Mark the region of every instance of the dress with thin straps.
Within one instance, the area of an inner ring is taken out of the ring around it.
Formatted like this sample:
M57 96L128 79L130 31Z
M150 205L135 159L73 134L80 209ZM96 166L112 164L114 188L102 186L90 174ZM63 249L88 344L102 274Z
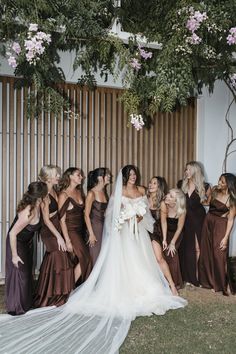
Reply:
M211 288L217 291L221 291L225 294L227 294L227 290L228 282L226 269L228 248L224 251L220 250L220 244L225 234L227 226L227 216L222 216L229 212L229 209L226 204L216 199L211 201L209 211L205 219L202 231L202 238L200 258L199 265L199 277L200 283L203 287L207 288Z
M27 311L32 307L33 298L32 293L32 289L33 279L32 275L33 265L33 238L36 232L40 231L41 223L41 218L37 224L29 224L22 230L17 234L16 241L17 253L23 262L23 263L18 262L18 268L13 265L12 260L12 254L10 244L10 240L9 233L19 218L17 214L10 228L7 236L6 245L6 268L5 291L6 309L9 314L16 315L24 314Z
M57 239L47 226L43 223L41 231L41 238L46 248L46 250L40 269L40 273L36 289L34 300L34 306L36 307L53 306L51 305L59 306L65 303L74 287L74 275L73 264L70 256L68 252L64 252L58 249ZM49 207L49 214L55 213L50 218L50 220L59 233L62 234L60 225L58 209L58 204L54 197L49 193L50 202Z
M88 247L85 241L85 232L84 209L84 203L81 204L75 201L74 199L67 195L67 198L64 203L59 212L60 219L66 214L65 220L68 232L73 248L75 256L74 261L75 265L80 263L81 269L81 278L78 283L84 282L88 277L92 269L92 263ZM73 208L68 209L71 202Z
M92 204L90 215L90 218L93 231L97 241L93 247L90 247L90 254L92 259L93 265L95 264L97 259L100 252L102 241L102 235L105 216L105 212L107 207L108 202L100 202L96 200L94 200Z

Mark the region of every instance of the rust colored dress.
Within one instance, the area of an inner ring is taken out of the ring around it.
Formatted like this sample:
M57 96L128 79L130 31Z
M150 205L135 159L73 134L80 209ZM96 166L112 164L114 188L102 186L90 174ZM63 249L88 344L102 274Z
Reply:
M80 204L76 202L72 197L68 197L59 212L60 219L66 214L66 218L65 220L68 232L73 248L75 256L75 265L80 263L81 269L81 279L80 283L84 282L88 277L92 269L92 263L88 247L85 242L85 233L84 210L84 204ZM73 205L73 209L67 209L70 203Z
M157 210L153 209L150 209L151 214L155 221L154 225L153 226L153 233L149 233L151 241L155 241L159 243L161 246L162 248L162 235L160 219L157 214Z
M34 307L53 306L51 305L59 306L65 303L74 287L74 273L73 266L69 254L58 249L58 244L56 238L44 223L41 230L41 238L46 248L46 250L40 269L40 273L34 299ZM51 194L49 194L50 199L49 212L50 214L58 210L58 206L57 202ZM50 219L57 230L61 233L58 211Z
M16 216L10 228L7 236L6 245L6 268L5 291L6 309L9 314L14 315L18 315L23 314L29 310L32 306L33 300L32 290L33 278L32 274L33 266L33 238L36 232L40 230L41 224L41 219L37 224L33 225L29 224L24 229L20 231L16 238L17 242L17 253L24 263L18 263L18 268L15 267L12 262L12 254L10 244L10 240L9 233L17 221L19 216Z
M195 189L190 196L186 192L186 207L187 211L186 216L183 233L183 239L181 243L179 252L180 258L181 270L183 281L188 282L196 286L199 286L199 282L196 275L197 273L197 265L195 245L195 235L198 241L199 247L201 247L201 236L202 228L206 214L205 208L202 204L199 195ZM209 185L206 185L206 189L207 189Z
M168 264L174 283L177 289L179 289L183 287L183 282L181 273L179 257L178 250L182 241L183 233L181 233L175 245L175 247L177 251L173 257L171 255L167 256L168 250L165 250L164 253L166 261ZM177 218L173 218L167 217L167 244L169 244L172 240L177 229L178 225L178 220Z
M229 211L229 208L223 203L216 199L211 201L209 211L205 219L202 231L202 238L200 258L199 265L199 276L200 284L205 288L212 288L216 291L221 291L225 294L227 294L228 279L227 278L227 256L228 250L221 251L219 247L222 240L225 234L227 226L228 217L221 217Z
M90 215L90 219L93 231L97 241L93 247L90 247L90 254L92 259L93 265L95 264L101 249L102 239L103 226L105 217L105 213L107 206L108 202L99 202L95 199L92 204Z

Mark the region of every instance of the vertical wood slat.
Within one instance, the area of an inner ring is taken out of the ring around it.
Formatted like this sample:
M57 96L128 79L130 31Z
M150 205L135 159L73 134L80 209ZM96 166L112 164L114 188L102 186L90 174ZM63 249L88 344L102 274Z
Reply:
M187 160L194 159L195 155L196 136L195 132L196 122L196 106L194 100L187 106L171 114L157 113L150 128L137 132L132 126L127 128L127 115L119 98L123 91L113 89L97 88L95 92L89 92L87 88L81 89L71 84L64 85L62 89L69 91L72 104L72 110L81 114L77 121L73 117L68 121L68 115L62 112L62 117L56 120L54 116L45 112L36 121L27 119L26 97L28 89L14 91L13 84L13 79L0 77L2 84L2 126L3 130L2 143L2 171L0 171L0 182L2 186L2 212L1 219L3 236L2 241L2 252L5 253L5 235L14 215L14 203L19 201L22 196L22 181L25 189L29 182L36 179L35 171L40 169L43 164L56 164L64 170L71 165L81 166L86 176L89 169L101 166L112 168L113 182L120 167L132 163L139 167L142 177L141 183L145 186L153 175L160 175L166 177L170 187L174 187L178 179L182 178L183 170ZM16 161L15 172L13 165L10 165L9 182L7 180L8 162ZM4 277L4 260L2 255L1 260L3 272L0 277ZM21 116L23 106L23 126L21 126ZM7 135L7 126L9 126L9 141ZM9 195L6 187L9 183ZM9 142L9 157L8 154L8 140ZM23 157L21 155L23 143ZM14 114L16 115L14 127Z
M10 80L10 85L9 102L10 100L9 109L9 121L10 119L9 126L9 159L10 163L9 174L9 187L10 185L9 192L9 203L10 205L14 205L14 194L15 184L14 177L15 173L14 158L14 80L12 77ZM14 209L10 208L9 216L10 220L13 220L14 216Z
M7 105L2 104L2 109L2 170L1 174L2 174L1 178L2 182L2 201L1 199L2 207L2 227L1 248L2 252L1 261L1 272L4 277L4 272L6 245L6 241L5 243L6 238L7 228L7 222L6 218L7 214L6 212L7 196L6 184L7 180ZM6 78L3 78L2 83L2 103L7 102L7 82Z

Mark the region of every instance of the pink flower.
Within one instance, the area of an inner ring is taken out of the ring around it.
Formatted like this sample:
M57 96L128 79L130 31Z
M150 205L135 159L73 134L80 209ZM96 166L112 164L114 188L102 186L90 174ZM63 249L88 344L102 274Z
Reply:
M186 26L189 31L193 32L197 30L200 26L199 22L194 18L192 16L187 22Z
M32 23L29 25L29 30L30 32L35 31L35 33L38 29L38 24Z
M132 57L130 64L134 69L138 71L139 69L140 71L141 65L138 60L139 59L133 58Z
M148 52L143 49L140 47L139 46L139 50L141 57L145 59L146 61L148 58L152 58L152 52Z
M14 56L10 56L8 59L8 63L12 68L16 68L17 66L16 58Z
M30 50L30 52L29 50L26 54L26 58L29 63L33 62L32 61L35 57L35 56L34 52Z
M198 44L203 40L195 33L193 33L191 37L187 37L186 41L191 44L196 45L194 44Z
M230 33L236 35L236 27L232 27L229 31Z
M27 51L28 50L33 50L35 46L35 42L34 44L33 40L25 40L24 45Z
M130 116L131 120L131 124L133 124L136 130L137 128L138 132L144 125L144 122L142 116L143 115L131 114Z
M14 52L18 55L21 51L21 47L20 47L19 43L15 42L13 42L12 48Z
M227 43L230 45L236 44L236 37L235 37L230 34L230 35L227 36Z

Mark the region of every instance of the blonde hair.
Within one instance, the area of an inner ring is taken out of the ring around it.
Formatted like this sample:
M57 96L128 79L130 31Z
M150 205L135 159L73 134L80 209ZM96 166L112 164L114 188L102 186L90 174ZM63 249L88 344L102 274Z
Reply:
M202 203L205 199L206 194L205 187L205 180L202 167L199 162L193 161L191 161L186 164L186 169L189 165L191 168L192 175L191 177L201 201ZM182 186L182 190L186 195L188 192L188 178L185 176L183 180Z
M169 193L174 192L176 196L176 216L179 218L181 215L186 213L186 199L185 195L182 190L175 188L170 190Z
M61 172L58 166L54 165L44 165L40 170L38 177L39 180L46 183L48 180L48 179L52 177L55 172L59 174Z

